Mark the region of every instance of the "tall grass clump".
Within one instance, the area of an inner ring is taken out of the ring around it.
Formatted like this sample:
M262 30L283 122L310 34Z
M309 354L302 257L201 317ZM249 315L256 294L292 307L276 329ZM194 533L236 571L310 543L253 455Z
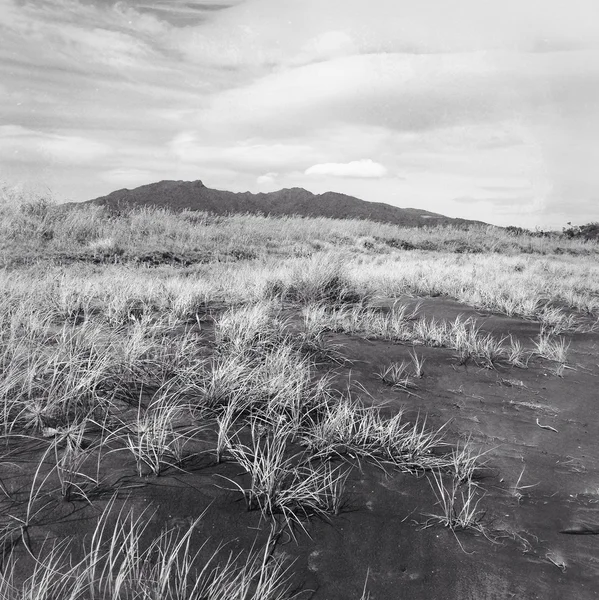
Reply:
M85 439L86 421L63 431L56 431L54 443L54 449L56 465L56 472L60 485L60 492L65 501L84 500L91 504L88 493L99 487L100 483L99 471L103 440L92 443ZM85 464L90 461L97 451L97 455L95 469L91 475L84 468Z
M448 486L444 483L442 475L437 471L432 471L432 478L429 482L434 493L440 510L439 514L429 514L430 519L448 528L452 531L473 529L471 530L483 531L482 520L484 516L484 512L478 508L482 497L478 490L478 486L469 478L465 483L461 483L455 478L451 478Z
M414 472L424 471L440 464L434 451L444 446L444 425L437 429L427 427L426 419L417 418L412 422L407 421L401 411L390 417L385 417L378 408L364 406L350 398L340 398L324 404L320 409L319 418L302 432L302 443L315 455L327 458L336 457L359 457L379 465L386 464L392 465L402 470Z
M135 459L139 476L149 473L155 476L160 475L167 467L178 467L182 464L185 457L185 447L193 436L195 428L182 427L189 420L188 413L178 400L176 396L168 387L154 396L148 406L144 408L140 400L136 420L124 425L126 433L126 446Z
M565 363L570 343L565 340L565 338L553 336L552 333L542 329L535 343L537 352L541 357L558 362Z
M229 452L250 476L249 486L230 480L244 495L249 510L258 509L266 516L273 517L279 513L292 531L295 524L306 530L302 520L312 515L336 514L339 510L345 481L348 473L340 468L333 468L327 460L316 466L304 453L289 453L288 446L292 432L283 425L265 431L261 423L254 420L251 424L251 441L249 446L238 441L230 441Z

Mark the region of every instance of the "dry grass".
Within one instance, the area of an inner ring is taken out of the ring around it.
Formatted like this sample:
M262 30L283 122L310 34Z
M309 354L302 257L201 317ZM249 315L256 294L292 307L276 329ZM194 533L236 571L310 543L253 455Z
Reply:
M405 390L414 389L417 387L414 382L412 376L412 372L409 365L406 361L392 363L385 367L381 367L379 371L376 374L385 384Z
M297 524L305 531L303 520L313 515L325 516L329 514L339 514L344 487L348 474L347 469L333 468L327 460L315 467L308 455L288 453L288 446L292 432L284 426L278 427L265 432L261 423L253 421L251 425L251 441L249 446L237 441L229 441L228 450L250 476L250 485L246 488L243 484L230 480L244 495L249 510L257 508L265 515L271 518L280 513L291 532Z
M570 343L566 341L564 337L556 337L544 330L541 330L538 339L534 341L536 348L536 353L540 356L548 360L554 361L561 364L565 364L567 361L567 356Z
M18 600L123 598L277 600L291 598L287 570L274 553L275 529L262 551L224 558L220 552L203 563L192 549L193 527L180 535L173 530L147 540L148 514L135 515L124 507L114 520L115 499L110 502L89 539L34 548L27 540L48 509L65 500L76 506L95 505L94 493L102 487L106 457L118 452L128 470L142 482L174 470L185 477L186 459L202 448L219 463L237 464L245 472L228 483L280 531L305 532L312 517L332 518L343 509L344 487L354 464L428 475L439 509L429 523L484 532L475 475L484 458L469 439L452 449L444 425L433 426L424 414L410 420L402 410L387 413L335 388L327 368L344 365L340 348L331 344L332 331L408 344L411 350L405 360L383 366L378 375L384 383L409 391L425 382L425 361L417 352L417 345L451 348L461 362L473 361L489 369L504 364L525 368L534 356L553 361L558 375L566 368L569 343L564 334L594 330L599 319L597 245L573 240L516 236L494 228L411 230L365 222L243 216L217 217L199 213L140 210L114 217L99 208L63 213L50 203L37 200L0 205L0 258L6 268L0 272L0 433L8 455L17 447L31 448L37 464L21 497L2 485L1 492L9 505L1 535L6 560L0 579L0 596ZM426 315L419 304L398 299L407 295L449 297L478 308L537 321L542 328L533 352L515 337L501 338L484 331L474 319L435 320ZM11 548L23 540L30 563L22 567ZM388 311L374 307L382 299L397 298Z
M477 485L470 480L462 484L455 478L451 478L447 487L440 472L433 471L429 482L434 493L440 510L440 514L429 514L430 519L437 522L453 531L471 529L483 532L482 520L484 516L484 512L478 508L482 498Z
M105 209L89 206L70 211L63 210L46 197L24 192L0 185L0 239L7 240L10 246L19 248L22 260L35 260L42 245L46 253L108 261L133 259L142 260L160 253L165 261L186 259L205 260L244 260L264 256L270 249L287 256L312 254L322 248L345 246L357 252L387 253L403 249L436 250L460 256L483 253L557 255L596 255L596 244L558 236L541 237L523 232L515 233L490 226L419 228L405 228L359 220L340 221L326 218L306 219L292 217L272 218L248 215L217 217L202 212L186 211L175 213L160 209L138 209L122 214L116 219Z
M110 516L114 509L114 502L110 502L97 520L96 528L77 553L82 557L74 562L70 559L73 542L64 541L46 545L36 560L29 577L22 583L16 579L18 560L12 554L0 575L0 592L3 598L19 600L39 600L53 598L64 600L105 600L130 597L159 598L163 600L192 600L225 598L233 600L286 600L294 597L290 590L288 569L281 560L272 557L271 538L261 552L251 552L245 556L223 556L224 552L218 551L202 563L198 552L192 550L191 539L202 516L195 520L184 533L166 529L156 538L144 541L149 515L144 513L136 516L130 512L116 514L116 523L109 525Z
M409 309L407 305L396 305L386 314L375 308L360 307L323 310L311 315L313 322L318 318L319 327L323 330L329 329L352 334L360 334L367 337L388 339L397 342L456 349L459 362L463 364L471 360L491 368L498 362L503 361L520 368L527 368L531 353L524 350L521 342L512 336L499 338L482 331L474 319L458 317L452 321L439 320L434 318L417 317L417 309ZM414 352L411 356L411 365L406 361L382 367L377 374L385 383L406 389L414 386L413 378L421 378L423 374L423 361Z
M140 400L136 419L132 422L123 425L123 429L116 432L118 436L125 435L126 447L134 457L138 474L142 476L150 473L155 476L159 476L167 467L179 467L185 459L185 448L198 429L186 427L183 433L177 429L186 421L184 409L168 388L159 392L151 401L147 407L143 407Z

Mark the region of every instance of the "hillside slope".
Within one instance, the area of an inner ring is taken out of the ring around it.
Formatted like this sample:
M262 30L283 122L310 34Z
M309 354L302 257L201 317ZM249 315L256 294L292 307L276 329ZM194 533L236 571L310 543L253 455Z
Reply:
M132 190L122 189L88 202L116 209L137 206L147 206L162 207L177 211L186 209L204 211L220 215L235 213L269 214L274 216L295 215L310 217L324 217L346 219L366 219L378 222L407 226L416 226L446 224L463 225L476 222L462 219L455 219L423 210L411 208L401 208L382 203L365 201L345 194L330 192L316 195L302 188L290 188L268 193L233 192L208 188L200 180L191 182L181 181L163 181L138 187Z

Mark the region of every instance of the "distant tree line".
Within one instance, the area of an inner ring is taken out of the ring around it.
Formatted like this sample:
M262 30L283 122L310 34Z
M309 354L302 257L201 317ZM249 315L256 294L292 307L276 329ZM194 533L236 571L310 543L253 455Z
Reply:
M561 232L555 231L546 231L539 228L532 230L516 226L506 226L505 231L515 236L550 237L556 238L563 237L569 239L599 240L599 222L593 222L583 225L572 225L571 222L567 222L568 227L563 227Z

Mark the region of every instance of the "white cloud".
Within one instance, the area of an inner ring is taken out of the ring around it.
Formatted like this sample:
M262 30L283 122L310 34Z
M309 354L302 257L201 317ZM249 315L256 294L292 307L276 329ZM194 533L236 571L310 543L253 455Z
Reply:
M184 28L172 41L190 58L202 60L202 56L216 64L241 67L245 70L261 67L278 69L310 60L320 60L350 51L361 54L378 53L448 53L503 49L532 50L597 45L599 8L595 0L505 0L498 2L479 0L372 0L368 2L361 0L246 0L234 8L220 12L207 28Z
M256 183L259 185L272 185L276 183L276 179L278 175L278 173L274 172L270 172L260 176L256 179Z
M347 163L327 163L317 164L310 167L305 171L305 175L331 176L336 177L359 178L382 178L387 174L387 170L384 166L369 159L361 159L363 160L354 161Z
M493 121L521 108L531 85L515 88L510 71L503 68L495 56L479 53L463 55L416 55L382 54L345 57L273 73L250 84L212 95L207 106L198 110L193 123L208 133L221 136L242 136L269 135L275 137L294 135L312 136L316 130L338 123L376 126L399 130L423 130L466 122Z

